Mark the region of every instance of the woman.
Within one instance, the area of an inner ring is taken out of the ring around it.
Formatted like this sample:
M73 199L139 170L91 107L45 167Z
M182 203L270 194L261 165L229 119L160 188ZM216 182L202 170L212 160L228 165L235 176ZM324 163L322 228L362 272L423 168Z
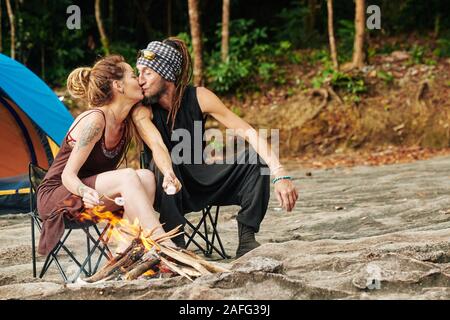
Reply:
M87 101L91 109L83 113L74 121L63 142L60 150L39 188L37 192L37 204L43 223L39 247L39 253L46 255L52 250L63 234L65 220L77 220L81 212L99 205L104 205L108 211L118 211L124 209L124 217L133 222L137 218L144 230L156 227L155 235L164 233L153 207L155 188L155 179L153 173L148 170L116 169L124 157L132 136L132 121L129 114L133 106L143 99L142 90L131 66L125 62L123 56L111 55L100 60L91 68L84 67L75 69L68 77L67 84L70 95ZM165 174L166 186L171 183L179 192L181 185L174 174L167 149L160 147L163 145L160 135L154 134L153 153L158 159L158 166ZM118 196L124 197L125 202L123 208L108 200ZM169 239L166 245L175 246Z

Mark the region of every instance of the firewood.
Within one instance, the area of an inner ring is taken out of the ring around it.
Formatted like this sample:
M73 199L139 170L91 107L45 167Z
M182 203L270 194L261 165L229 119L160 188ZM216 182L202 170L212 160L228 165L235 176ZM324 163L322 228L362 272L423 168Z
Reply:
M151 259L140 263L130 271L126 273L124 278L127 280L134 280L136 279L150 269L155 266L162 261L158 258L154 258L156 259Z
M171 270L176 273L187 278L188 279L193 282L193 280L190 276L185 273L173 263L172 263L163 257L161 257L161 261Z
M210 274L211 272L201 265L198 261L187 255L181 252L179 252L171 248L163 246L161 246L161 252L168 256L169 257L173 258L173 259L185 264L191 266L197 270L202 274Z
M193 278L200 277L202 274L200 272L189 266L181 265L177 264L177 267L186 274Z
M145 252L145 248L144 248L140 239L135 239L130 246L130 249L125 250L127 253L120 258L114 263L103 268L94 275L84 280L87 282L96 282L105 278L116 272L121 270L121 268L127 268L137 261L143 256Z
M213 263L211 263L205 260L204 259L193 252L183 249L180 251L190 256L195 259L202 265L207 269L213 273L230 272L230 270L224 268Z
M160 235L153 237L153 239L155 242L159 242L161 238L163 238L180 234L184 233L185 232L180 232L179 230L181 226L182 225L180 225L175 228L171 230L170 231Z

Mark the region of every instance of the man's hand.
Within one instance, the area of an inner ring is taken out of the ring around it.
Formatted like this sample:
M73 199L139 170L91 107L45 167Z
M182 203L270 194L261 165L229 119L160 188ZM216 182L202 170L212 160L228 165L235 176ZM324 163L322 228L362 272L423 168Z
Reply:
M294 185L291 180L282 179L275 182L274 190L278 200L281 207L289 212L293 209L298 198L298 193Z
M176 193L177 193L181 190L182 186L180 182L174 173L175 172L170 172L166 174L165 173L162 186L165 191L169 185L173 185L176 189Z

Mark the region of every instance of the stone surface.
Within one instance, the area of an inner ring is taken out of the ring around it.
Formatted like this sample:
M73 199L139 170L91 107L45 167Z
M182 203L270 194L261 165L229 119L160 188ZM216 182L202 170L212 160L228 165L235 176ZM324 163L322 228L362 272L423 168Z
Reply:
M280 210L273 193L266 217L257 236L261 246L236 260L219 260L216 254L211 258L228 266L232 272L201 277L192 282L183 278L103 282L105 283L63 285L55 267L51 267L44 280L33 279L31 271L31 251L29 221L27 216L0 217L0 298L5 299L252 299L450 299L450 165L450 158L443 157L408 164L374 167L339 168L324 170L299 169L293 162L289 165L299 191L299 201L295 209L289 213ZM237 226L235 220L239 207L222 207L218 225L223 244L230 255L234 253L237 245ZM83 235L79 232L69 244L79 252L85 250ZM199 220L198 212L187 216L194 222ZM70 265L68 257L63 255L64 268ZM44 262L39 257L39 266Z

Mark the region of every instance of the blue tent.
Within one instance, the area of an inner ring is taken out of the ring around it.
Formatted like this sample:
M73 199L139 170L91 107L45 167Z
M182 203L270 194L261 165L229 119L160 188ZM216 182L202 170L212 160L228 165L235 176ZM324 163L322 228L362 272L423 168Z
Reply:
M31 71L16 61L0 53L0 213L27 212L29 188L28 177L28 164L31 162L47 169L52 162L66 133L73 121L73 117L64 105L47 85Z

